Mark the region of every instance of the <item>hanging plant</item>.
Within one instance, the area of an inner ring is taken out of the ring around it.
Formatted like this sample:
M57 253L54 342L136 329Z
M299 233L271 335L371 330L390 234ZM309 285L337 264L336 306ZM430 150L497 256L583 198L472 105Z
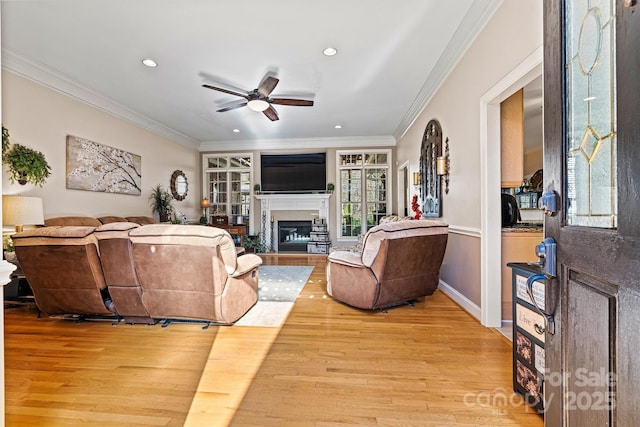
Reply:
M2 127L2 156L4 157L5 152L6 152L9 147L10 144L9 139L9 133L8 129L3 126Z
M19 144L15 144L9 145L7 141L7 148L5 148L5 128L3 128L3 163L8 165L9 178L12 183L17 181L21 186L27 183L31 183L35 185L42 186L50 175L51 169L43 153ZM8 131L7 133L7 139L8 140Z

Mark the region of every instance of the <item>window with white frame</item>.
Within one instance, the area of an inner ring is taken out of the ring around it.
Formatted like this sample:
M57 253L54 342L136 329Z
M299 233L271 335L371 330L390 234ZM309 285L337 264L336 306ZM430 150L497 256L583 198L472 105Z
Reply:
M356 237L379 223L380 218L388 214L390 206L391 194L390 178L391 174L391 150L369 150L365 151L337 151L338 198L338 219L339 225L338 236L345 239Z
M223 215L230 216L229 220L238 223L238 217L242 216L242 223L248 226L250 222L252 154L204 154L203 159L203 187L205 191L205 197L209 199L210 205L208 209L208 222L211 223L213 215Z

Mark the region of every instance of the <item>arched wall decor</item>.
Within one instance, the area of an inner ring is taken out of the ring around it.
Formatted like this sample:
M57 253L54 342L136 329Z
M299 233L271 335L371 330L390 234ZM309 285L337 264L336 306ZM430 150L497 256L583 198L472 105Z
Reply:
M421 147L420 162L420 199L422 202L422 207L423 217L429 217L433 218L442 216L442 205L441 182L440 177L437 173L437 161L438 157L442 156L442 131L438 120L432 119L427 125L424 133Z
M177 201L181 201L185 199L188 191L188 182L185 174L180 170L175 170L172 175L170 181L170 186L172 195Z

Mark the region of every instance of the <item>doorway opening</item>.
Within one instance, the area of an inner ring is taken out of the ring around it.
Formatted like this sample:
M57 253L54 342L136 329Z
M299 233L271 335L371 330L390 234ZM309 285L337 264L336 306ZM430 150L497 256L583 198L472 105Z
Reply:
M500 104L512 94L542 75L543 47L539 46L535 51L492 88L481 97L480 117L481 171L481 210L482 214L481 227L482 240L481 247L481 322L484 326L502 328L502 296L501 199L500 193L501 185Z

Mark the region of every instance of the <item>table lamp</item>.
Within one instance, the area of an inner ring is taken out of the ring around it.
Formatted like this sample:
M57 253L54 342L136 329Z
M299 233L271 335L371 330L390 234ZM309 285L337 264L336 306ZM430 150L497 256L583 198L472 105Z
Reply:
M41 198L35 197L27 197L16 195L6 195L2 197L3 225L14 225L16 233L22 231L24 225L44 225L43 204Z
M204 224L208 223L207 213L207 209L208 209L210 205L210 201L205 197L203 197L201 201L201 207L203 211L200 221L201 224Z

